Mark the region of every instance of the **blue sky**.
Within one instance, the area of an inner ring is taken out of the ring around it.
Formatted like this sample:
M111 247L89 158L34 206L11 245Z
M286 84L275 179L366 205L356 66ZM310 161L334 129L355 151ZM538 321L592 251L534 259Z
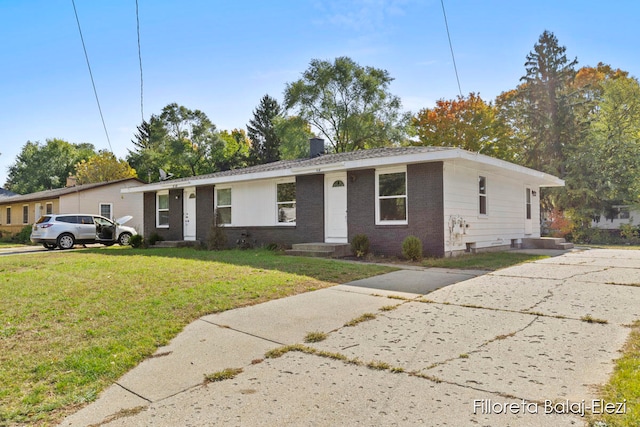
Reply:
M404 110L416 111L433 106L436 100L454 98L458 93L440 0L272 0L268 1L172 0L139 0L144 89L144 118L160 113L163 107L172 102L204 111L219 129L245 128L260 98L267 93L280 100L286 83L297 80L313 58L331 60L339 56L349 56L361 65L386 69L395 80L389 90L402 99ZM73 143L90 142L98 149L109 149L90 81L71 0L0 0L0 182L5 184L8 170L25 142L61 138ZM577 57L580 67L604 62L640 77L640 25L640 1L624 0L609 3L588 0L484 1L444 0L463 94L476 91L487 101L517 86L524 71L525 59L544 30L553 31L570 58ZM142 122L135 10L135 0L75 0L112 150L120 159L126 156L137 126Z

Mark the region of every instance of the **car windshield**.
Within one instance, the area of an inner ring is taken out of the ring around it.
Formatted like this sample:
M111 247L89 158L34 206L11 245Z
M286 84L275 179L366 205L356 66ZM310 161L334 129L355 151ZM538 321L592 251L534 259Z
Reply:
M113 223L105 218L99 217L94 217L94 221L98 224L104 226L113 226Z

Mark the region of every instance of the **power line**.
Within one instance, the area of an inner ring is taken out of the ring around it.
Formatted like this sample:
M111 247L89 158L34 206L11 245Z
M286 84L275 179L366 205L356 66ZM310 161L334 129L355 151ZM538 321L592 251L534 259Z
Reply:
M140 105L142 121L144 122L143 95L143 73L141 53L140 31L139 12L138 4L138 0L135 1L136 7L136 13L137 35L138 51L140 74Z
M444 0L441 0L441 4L445 23L446 30L452 57L455 74L459 91L461 97L463 97L457 68L455 58L454 52L452 44L448 25L446 13L444 5Z
M89 59L86 48L79 20L76 7L74 0L72 0L72 3L74 11L82 44L92 84L95 97L99 111L105 133L109 146L111 152L113 152L109 136L100 104L95 84L94 79L90 65Z

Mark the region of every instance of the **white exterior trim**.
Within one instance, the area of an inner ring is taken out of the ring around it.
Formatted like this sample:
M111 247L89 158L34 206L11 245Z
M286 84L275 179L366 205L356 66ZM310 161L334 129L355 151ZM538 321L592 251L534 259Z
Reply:
M408 182L407 168L405 164L404 166L375 169L375 225L407 225L409 218L409 205ZM405 177L405 210L406 208L405 216L406 216L405 220L380 220L380 205L379 182L379 175L390 174L393 173L404 173Z

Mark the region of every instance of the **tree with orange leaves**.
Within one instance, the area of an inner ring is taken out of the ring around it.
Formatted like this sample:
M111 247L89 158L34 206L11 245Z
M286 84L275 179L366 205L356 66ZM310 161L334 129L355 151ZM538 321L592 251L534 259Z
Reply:
M420 142L414 145L457 147L511 161L517 161L519 154L517 145L508 126L498 115L498 110L490 103L485 103L480 96L472 92L466 97L459 96L453 100L437 100L435 108L424 108L411 120Z

